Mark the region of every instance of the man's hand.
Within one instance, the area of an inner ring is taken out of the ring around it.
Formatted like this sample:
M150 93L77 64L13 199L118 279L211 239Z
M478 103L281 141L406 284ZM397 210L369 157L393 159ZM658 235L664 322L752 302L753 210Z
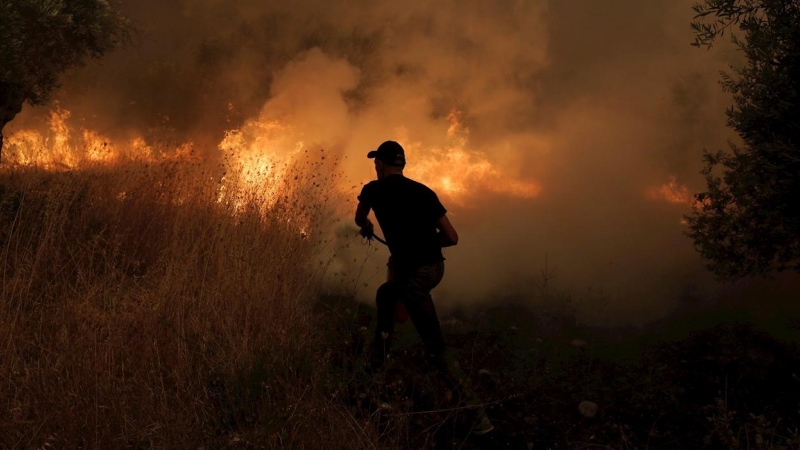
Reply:
M355 217L355 222L360 228L360 232L361 236L370 238L374 232L374 227L372 223L368 218L370 208L363 203L359 202L356 212Z
M361 236L366 237L372 237L374 233L374 226L368 218L365 223L361 226L360 232Z

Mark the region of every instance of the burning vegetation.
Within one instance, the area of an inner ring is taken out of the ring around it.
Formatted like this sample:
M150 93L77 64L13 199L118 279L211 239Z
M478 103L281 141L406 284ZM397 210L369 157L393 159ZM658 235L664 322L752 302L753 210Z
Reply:
M13 448L26 443L56 447L158 444L208 445L210 436L255 418L240 414L234 404L246 400L275 412L275 428L263 435L313 446L343 429L335 412L339 405L327 405L315 389L304 389L299 379L315 384L316 371L300 369L325 363L324 348L317 347L316 317L309 312L319 285L319 254L325 247L330 220L337 215L335 194L326 191L334 181L331 176L310 177L322 164L316 156L285 168L291 183L275 182L267 208L260 193L245 183L221 183L201 164L167 159L152 161L133 160L111 165L98 161L74 171L19 166L2 172L2 282L0 371L9 377L0 401L6 406L0 416L0 446ZM240 398L238 377L252 370L263 371L270 399ZM285 405L313 398L323 409L296 407L296 413L318 415L293 431L286 429ZM43 419L48 423L34 429L27 426ZM319 425L332 419L330 428L323 431Z
M0 370L9 374L10 390L4 390L1 401L10 406L0 420L1 443L12 447L28 441L51 446L151 445L233 443L241 439L291 447L302 445L320 448L337 434L341 442L351 442L350 425L364 427L341 401L331 401L342 387L330 379L352 368L335 366L327 329L313 306L338 275L340 284L351 284L347 274L329 272L342 244L333 234L335 220L345 216L350 192L336 154L307 147L296 128L276 120L253 120L225 134L214 159L196 150L192 141L170 146L150 144L142 136L115 140L88 129L70 125L70 111L55 106L42 129L20 129L8 135L0 181L4 188L2 207L3 273L0 339L8 344L0 356ZM465 150L467 131L457 127L453 114L452 146L424 152L419 146L408 153L417 160L418 176L429 177L446 197L459 204L484 191L531 198L539 193L535 184L507 180L483 155ZM365 446L377 440L383 423L377 420L357 438ZM459 168L449 180L438 177L444 166ZM244 377L257 376L256 392ZM34 430L21 425L48 421Z
M149 144L143 136L136 136L119 143L91 129L72 127L68 121L71 112L57 106L48 113L47 125L43 130L23 129L13 131L6 140L5 156L7 165L36 168L51 171L77 170L89 167L108 167L130 163L156 163L172 161L190 164L209 160L196 151L194 142L188 141L170 147ZM538 183L512 177L490 161L484 153L469 149L469 130L459 122L459 114L454 111L448 116L447 143L441 147L430 147L418 142L408 145L409 158L414 162L408 171L409 176L424 182L456 205L469 205L471 198L487 194L496 194L513 198L529 199L539 196L542 188ZM224 169L219 176L220 189L225 190L229 184L243 184L264 198L265 205L273 202L290 166L308 156L309 147L302 132L288 123L273 119L255 119L246 121L242 127L227 132L210 159L223 159ZM349 180L343 179L334 187L343 193Z
M737 96L728 116L744 146L705 156L706 192L695 195L701 161L694 149L724 136L721 117L704 118L706 103L721 113L728 101L693 85L712 84L720 62L680 53L689 5L681 1L376 3L316 2L309 3L192 1L127 3L126 18L112 1L0 1L0 227L0 448L710 448L800 449L797 309L769 303L797 299L797 278L775 285L748 279L732 288L714 283L683 233L688 233L716 275L738 277L798 269L797 173L796 69L772 70L797 56L797 1L706 0L695 8L695 44L701 47L736 26L746 39L737 42L752 64L722 81ZM448 276L435 293L449 347L448 364L459 371L461 385L450 391L432 373L409 325L399 328L397 351L380 374L365 372L366 347L375 319L372 286L385 275L386 251L358 238L349 225L358 187L375 176L365 152L385 138L404 142L408 176L431 187L445 203L465 242L448 255ZM472 435L464 396L470 389L480 395L497 430L478 440ZM135 49L112 55L106 67L68 73L126 43ZM141 41L134 22L148 25Z

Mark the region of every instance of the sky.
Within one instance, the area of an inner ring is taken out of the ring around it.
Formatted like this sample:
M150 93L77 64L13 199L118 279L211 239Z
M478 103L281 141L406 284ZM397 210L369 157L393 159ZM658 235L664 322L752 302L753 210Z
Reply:
M237 131L253 152L266 124L276 124L292 143L279 151L292 153L299 148L323 148L341 156L347 185L358 186L374 178L373 165L364 155L386 139L398 140L407 150L407 175L431 186L439 195L461 237L460 245L446 250L446 277L434 295L443 309L508 299L542 299L541 278L546 266L549 293L571 298L582 320L599 324L642 321L662 316L694 297L722 298L744 287L772 286L781 296L797 279L747 280L733 287L715 282L686 236L682 216L691 212L690 195L703 189L702 151L724 148L737 137L725 126L725 110L733 101L718 85L719 71L741 62L741 55L725 41L709 50L691 47L692 0L574 0L312 1L128 0L121 7L138 28L131 44L98 62L67 74L57 100L74 124L120 140L139 135L150 141L191 142L208 159L218 158L226 132ZM361 270L365 249L356 244L341 256L338 268L362 277L352 294L370 303L388 255L384 249L373 252ZM27 108L7 131L40 124L48 110Z

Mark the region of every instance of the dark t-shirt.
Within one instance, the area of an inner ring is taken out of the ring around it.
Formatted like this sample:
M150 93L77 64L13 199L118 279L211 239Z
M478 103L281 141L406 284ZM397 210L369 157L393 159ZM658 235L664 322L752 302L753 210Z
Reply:
M398 174L372 181L364 186L358 198L360 202L373 210L389 247L395 268L412 269L444 260L437 232L437 221L447 212L434 192L427 186Z

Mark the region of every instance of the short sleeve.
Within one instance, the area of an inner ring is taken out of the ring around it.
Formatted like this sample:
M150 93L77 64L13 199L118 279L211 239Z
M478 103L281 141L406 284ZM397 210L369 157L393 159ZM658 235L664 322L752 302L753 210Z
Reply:
M357 197L360 203L361 203L368 207L372 208L374 204L374 185L372 181L363 186L361 192Z
M438 198L435 192L431 191L430 200L429 211L431 211L431 214L434 219L437 220L444 216L447 212L447 211Z

